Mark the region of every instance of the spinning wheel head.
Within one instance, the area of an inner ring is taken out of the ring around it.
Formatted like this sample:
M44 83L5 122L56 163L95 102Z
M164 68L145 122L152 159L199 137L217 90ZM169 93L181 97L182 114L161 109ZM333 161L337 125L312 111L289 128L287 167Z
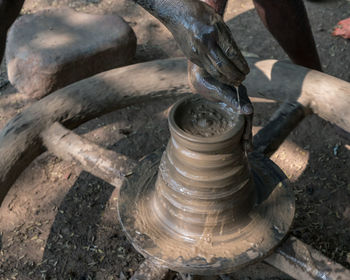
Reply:
M282 240L288 231L294 217L294 197L285 181L285 177L278 167L268 159L261 156L252 155L248 160L242 149L240 141L244 126L244 118L223 104L211 102L197 97L190 97L179 101L172 108L169 115L169 126L171 133L171 138L164 153L157 151L142 160L132 176L122 186L118 203L119 217L127 236L137 250L146 257L153 259L176 271L201 275L229 273L253 262L260 260L270 253Z

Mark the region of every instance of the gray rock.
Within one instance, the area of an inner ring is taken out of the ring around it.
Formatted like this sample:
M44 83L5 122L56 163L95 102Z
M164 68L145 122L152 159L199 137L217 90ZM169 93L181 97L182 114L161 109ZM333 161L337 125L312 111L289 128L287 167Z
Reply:
M34 98L40 98L56 90L74 82L93 75L97 73L128 64L134 56L136 49L136 37L133 31L121 17L114 15L94 15L76 12L70 9L49 9L34 14L21 16L10 29L6 49L7 70L10 82L21 92L25 93Z

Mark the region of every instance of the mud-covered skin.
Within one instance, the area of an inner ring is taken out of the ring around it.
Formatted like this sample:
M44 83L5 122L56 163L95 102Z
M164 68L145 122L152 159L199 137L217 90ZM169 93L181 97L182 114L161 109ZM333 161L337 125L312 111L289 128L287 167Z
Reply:
M191 62L189 67L190 71L189 76L195 90L205 96L226 102L246 115L247 121L247 127L244 136L245 145L248 149L251 145L251 126L253 109L244 88L240 87L238 95L233 85L240 85L249 71L248 65L233 39L230 31L223 21L222 16L225 9L227 0L132 0L140 5L164 23L167 28L173 33L175 39L187 57L200 67L195 67ZM282 0L278 1L258 0L253 0L258 13L265 25L295 63L314 69L322 70L304 5L302 0ZM19 14L24 0L0 0L0 62L3 58L7 31Z
M213 12L212 6L218 14L223 14L227 0L130 0L139 4L163 22L171 31L185 54L195 63L203 67L214 77L220 81L229 84L238 84L249 71L244 59L233 40L230 32L220 16ZM304 5L302 0L282 0L278 1L260 0L253 0L258 13L265 25L284 49L293 62L313 69L322 70ZM6 39L6 34L9 28L19 14L24 0L0 0L0 61L2 60Z
M247 93L246 89L241 83L238 88L231 85L226 85L215 79L202 68L201 68L189 61L188 66L189 81L193 91L202 95L209 99L222 101L228 104L237 110L242 114L245 115L245 126L242 138L243 149L248 152L253 150L252 137L252 127L254 110ZM228 0L201 0L209 5L219 14L223 16L226 6Z
M223 83L233 85L239 85L250 71L248 65L236 44L229 29L224 22L221 16L211 7L202 1L186 0L136 0L135 2L139 4L156 17L170 30L178 44L188 59L199 66L203 68L213 77Z
M189 82L193 92L203 95L206 98L210 100L220 101L224 102L240 112L238 113L245 115L246 122L245 123L245 128L243 134L242 139L244 150L248 151L252 151L252 128L253 114L254 110L250 100L247 94L246 88L242 85L238 86L238 95L237 90L234 86L230 86L219 82L219 81L214 78L202 68L190 62L188 64L188 74Z
M246 125L242 140L245 151L252 151L252 130L253 108L244 87L240 85L249 72L249 68L244 58L236 44L229 29L223 21L222 16L224 12L227 0L203 0L199 1L187 0L140 0L135 1L156 17L161 20L172 33L175 39L185 54L190 59L188 71L190 84L194 92L198 93L212 100L219 100L228 104L246 116ZM239 92L238 95L234 86L239 86Z
M235 44L231 47L220 49L221 45L227 45L227 41L233 40L223 23L221 18L213 14L208 5L214 7L217 13L223 14L227 0L130 0L139 4L167 25L174 35L186 55L199 65L206 64L208 72L221 79L232 81L247 73L245 62ZM260 0L253 0L256 9L264 24L284 49L294 63L321 71L321 66L304 5L302 0L282 0L278 1ZM19 14L24 0L0 0L0 63L3 57L7 31ZM225 74L221 77L223 71L227 68L234 69L226 59L220 60L223 51L228 59L234 62L234 66L241 70L241 75L237 71L234 77L227 77L230 73ZM193 44L185 38L191 38L198 44ZM219 46L212 46L214 42ZM203 51L205 55L198 52ZM206 2L208 6L202 3Z

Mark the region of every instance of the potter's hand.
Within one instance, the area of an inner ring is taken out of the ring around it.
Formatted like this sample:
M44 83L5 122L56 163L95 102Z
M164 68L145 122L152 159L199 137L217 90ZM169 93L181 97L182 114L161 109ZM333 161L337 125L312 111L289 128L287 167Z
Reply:
M189 81L193 91L204 96L206 98L210 100L223 102L227 104L240 113L244 115L246 120L244 132L242 138L245 151L252 151L252 133L253 107L251 103L247 94L246 88L241 84L238 88L238 94L235 87L224 84L216 80L203 69L194 64L189 61L188 68Z
M136 0L136 2L142 6L152 14L163 22L167 28L171 31L175 39L184 53L190 61L205 69L211 76L223 83L230 85L238 85L242 82L249 71L248 65L237 46L233 38L229 29L225 24L221 16L214 11L210 6L198 0Z

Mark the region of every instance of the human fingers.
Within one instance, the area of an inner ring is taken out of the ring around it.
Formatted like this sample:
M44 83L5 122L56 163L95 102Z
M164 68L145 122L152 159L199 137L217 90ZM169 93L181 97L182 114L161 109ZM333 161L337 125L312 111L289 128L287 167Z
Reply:
M248 115L253 114L253 108L248 96L247 92L243 86L238 86L238 93L235 87L229 86L220 82L214 78L207 72L203 69L192 63L189 63L188 71L189 79L190 84L194 92L196 92L211 100L215 100L224 102L237 111L241 114Z
M219 89L217 84L215 78L213 78L213 73L209 73L202 68L195 64L188 60L188 74L189 84L193 93L197 93L212 101L216 101L231 102L225 99L220 95L221 89ZM222 86L226 86L225 84L221 84ZM238 109L238 104L236 106Z
M209 65L204 65L206 70L207 68L209 73L212 69L219 74L216 75L217 79L222 83L229 85L234 85L238 86L245 78L245 74L241 72L231 60L229 60L219 46L216 44L208 50L208 58L211 64Z
M247 90L244 85L240 85L237 89L238 91L238 95L240 99L239 102L241 108L241 112L245 115L245 126L242 138L243 147L246 153L247 152L251 152L253 149L252 139L252 135L253 117L254 109L250 100L247 94Z
M245 59L233 38L231 30L228 27L224 22L219 21L216 25L217 28L220 35L218 37L218 44L228 59L232 61L235 65L242 73L246 75L248 74L250 70L248 64Z
M244 151L249 152L253 150L252 139L252 130L253 114L254 110L252 105L247 94L247 90L244 86L240 85L237 89L221 83L216 80L208 73L205 70L190 62L189 61L188 67L188 71L189 81L193 92L197 92L206 98L213 101L219 101L224 102L237 111L245 116L245 125L242 137L242 144Z
M200 68L196 71L203 77L209 78L210 77L215 80L220 81L224 84L229 84L231 83L219 70L214 64L210 58L206 55L202 59L202 67L198 67Z
M243 148L245 152L249 152L253 151L252 134L253 116L253 114L249 114L251 115L245 115L245 125L242 138Z
M241 109L240 110L241 113L245 115L252 115L254 112L254 110L251 102L247 93L247 90L245 86L241 84L241 85L238 86L236 90L238 90L238 94L237 94L239 98L238 102Z

